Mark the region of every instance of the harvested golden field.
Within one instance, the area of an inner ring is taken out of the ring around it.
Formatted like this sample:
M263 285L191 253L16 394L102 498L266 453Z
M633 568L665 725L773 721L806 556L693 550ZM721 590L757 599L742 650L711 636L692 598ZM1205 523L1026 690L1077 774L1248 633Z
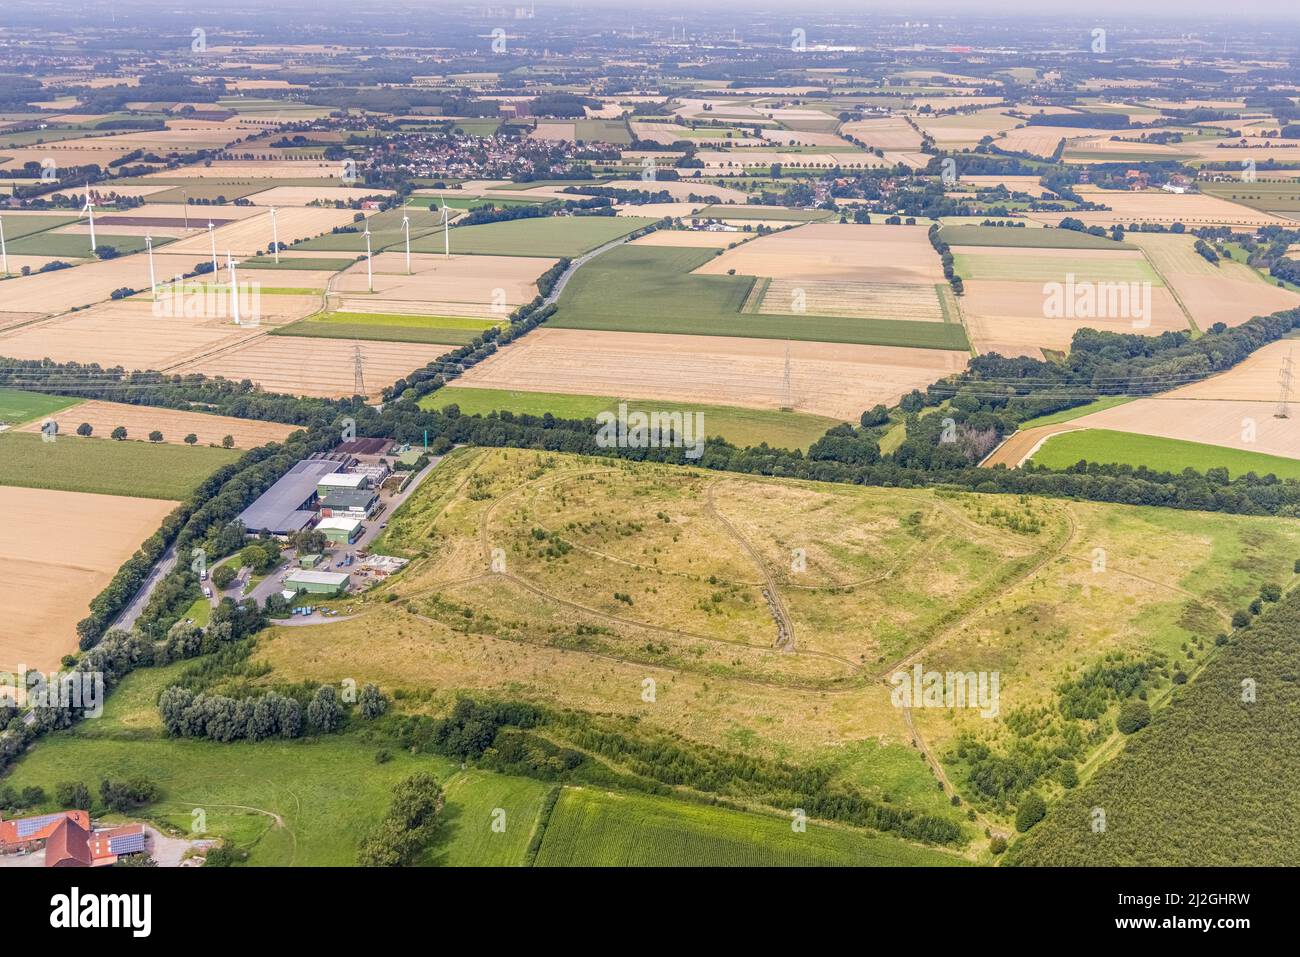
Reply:
M446 345L424 345L409 343L260 335L250 341L176 368L176 372L195 372L210 376L220 376L238 381L247 378L262 385L266 391L296 395L332 398L350 397L355 393L354 362L357 347L362 357L365 393L373 397L400 377L424 366L449 350Z
M124 426L130 436L142 438L155 430L162 431L165 443L182 444L186 434L195 434L199 445L220 445L225 436L232 435L237 449L246 449L283 440L297 428L283 424L179 410L93 400L89 400L26 424L16 431L39 433L43 423L51 419L58 423L60 436L74 436L78 427L85 422L93 427L92 437L107 438L116 427Z
M558 260L533 257L459 255L448 258L435 254L411 254L412 274L407 276L405 252L390 252L378 254L373 261L374 294L368 293L366 263L357 263L340 274L332 289L342 299L339 308L348 311L378 313L473 316L484 318L502 318L537 295L536 280Z
M869 147L890 151L918 151L922 142L921 134L901 115L848 122L842 125L841 132L845 135L861 141Z
M917 114L914 118L919 127L932 137L940 148L973 147L985 136L997 137L1002 131L1009 131L1008 138L1016 135L1015 128L1024 121L1007 115L1002 107L994 107L967 114L957 114L940 116ZM1002 148L1017 150L1021 147L1007 145ZM1008 141L998 138L999 147ZM1054 142L1047 155L1056 147Z
M1086 328L1130 334L1157 335L1164 331L1187 331L1188 320L1167 288L1151 287L1150 320L1124 317L1106 318L1048 317L1046 309L1047 298L1042 283L993 280L967 281L961 302L968 334L974 347L981 353L994 352L1007 356L1028 356L1042 359L1042 349L1068 350L1075 330Z
M174 170L165 170L158 174L149 174L146 179L156 176L168 179L245 179L252 180L275 179L307 179L316 178L341 180L344 174L343 164L338 161L291 161L285 160L264 164L241 161L227 161L218 160L209 165L187 165Z
M1050 158L1062 139L1071 140L1086 137L1095 137L1098 131L1094 128L1081 128L1034 125L1009 130L1004 137L995 137L996 145L1001 149L1016 152L1025 152L1035 156Z
M1107 227L1115 224L1148 223L1172 224L1179 221L1190 228L1208 225L1263 225L1290 222L1279 217L1215 197L1200 193L1176 194L1160 190L1128 191L1108 190L1103 193L1081 193L1087 198L1111 207L1110 211L1081 211L1068 214L1089 226L1096 225ZM1026 217L1051 225L1059 223L1063 213L1028 213Z
M632 245L664 246L702 248L722 248L730 245L746 235L726 232L714 232L691 230L673 230L659 229L632 241Z
M761 314L835 316L855 318L939 322L945 322L944 306L940 300L940 286L922 284L813 280L772 280L763 292L757 311Z
M0 632L0 671L14 671L21 665L46 671L58 668L61 657L77 649L76 623L86 615L89 602L107 585L121 564L148 538L177 503L151 499L22 488L0 487L0 508L7 518L0 528L0 560L6 572L0 578L0 617L6 625Z
M929 242L926 226L904 226L827 224L808 224L798 228L763 237L728 251L696 270L698 274L725 275L733 268L737 274L796 280L803 279L846 280L870 282L935 284L945 282L938 256Z
M3 307L5 311L51 315L107 300L115 289L126 287L139 290L149 287L149 258L142 253L123 256L109 260L87 262L69 270L62 270L8 280L3 285ZM208 257L191 254L173 255L166 251L154 253L155 272L159 283L168 277L192 271L197 262Z
M1300 296L1270 282L1245 264L1221 258L1217 265L1210 263L1194 251L1195 239L1189 235L1147 234L1130 234L1130 239L1141 248L1191 315L1199 328L1205 330L1218 321L1234 327L1254 317L1300 306Z
M1179 388L1169 393L1167 397L1178 399L1210 399L1267 402L1276 402L1279 392L1279 376L1284 362L1289 358L1300 362L1300 344L1295 340L1283 339L1264 346L1230 369L1217 375Z
M166 370L182 362L231 345L257 334L257 330L236 326L228 319L158 318L153 315L152 303L140 300L124 300L61 316L0 333L0 354L19 359L52 359L57 362L98 363L105 367L121 366L129 370Z
M349 209L338 210L330 208L287 207L276 212L279 242L289 244L297 240L313 238L338 226L351 224L355 213ZM273 234L270 209L259 209L257 214L241 221L218 227L214 234L219 258L228 251L237 256L252 256L270 248ZM210 256L211 240L205 232L172 244L167 249L173 255L185 254Z
M319 186L278 186L244 197L256 206L305 206L314 201L321 200L349 202L374 197L387 197L392 195L392 190L377 188L347 187L339 185L323 184Z
M648 217L655 219L661 219L665 217L688 219L697 214L706 204L699 202L673 202L675 203L631 204L625 204L616 208L616 216ZM711 187L706 193L713 195L714 191Z
M764 141L785 146L808 146L833 147L846 150L851 149L853 145L840 136L832 132L812 131L796 131L780 129L763 129L761 134Z
M890 406L904 394L965 368L966 353L930 349L704 336L555 329L542 327L467 371L459 380L467 386L511 390L604 395L632 394L646 399L770 409L783 408L855 421L862 411L880 402ZM788 353L791 375L790 396L785 395L782 381Z

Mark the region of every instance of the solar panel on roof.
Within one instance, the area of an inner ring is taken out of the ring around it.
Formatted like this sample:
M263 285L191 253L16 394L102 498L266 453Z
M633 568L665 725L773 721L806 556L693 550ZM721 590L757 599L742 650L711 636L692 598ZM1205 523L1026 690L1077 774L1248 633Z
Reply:
M36 817L21 819L16 822L16 828L17 836L21 838L28 837L55 822L66 816L60 813L55 813Z
M143 833L114 837L110 841L110 853L120 855L143 851L145 847L145 837Z

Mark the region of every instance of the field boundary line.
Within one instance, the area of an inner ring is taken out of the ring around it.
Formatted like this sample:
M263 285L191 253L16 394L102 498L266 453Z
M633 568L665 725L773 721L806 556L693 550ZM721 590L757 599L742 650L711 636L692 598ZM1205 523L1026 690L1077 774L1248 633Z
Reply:
M1188 323L1194 339L1198 337L1203 333L1175 288L1159 267L1147 250L1139 245L1145 260L1161 281L1183 313Z

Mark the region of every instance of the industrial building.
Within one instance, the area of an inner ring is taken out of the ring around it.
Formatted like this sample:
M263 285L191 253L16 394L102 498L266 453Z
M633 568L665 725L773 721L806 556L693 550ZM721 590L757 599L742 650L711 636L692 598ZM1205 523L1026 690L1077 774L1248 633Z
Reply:
M324 571L306 570L299 570L288 575L284 582L286 590L330 597L342 594L346 589L350 579L349 574Z
M323 499L329 492L344 490L350 491L363 490L370 487L370 475L353 472L335 472L323 476L318 483L318 493Z
M379 503L378 493L372 489L334 489L321 497L319 504L322 517L339 516L364 520L370 517L378 507Z
M319 484L324 476L339 472L344 466L344 462L321 459L308 459L296 463L291 469L239 515L238 519L249 533L256 534L265 531L275 536L286 537L311 526L317 517L315 507L319 499Z
M362 521L357 518L337 516L325 517L317 524L316 529L324 534L327 540L334 543L351 544L359 537L363 529Z

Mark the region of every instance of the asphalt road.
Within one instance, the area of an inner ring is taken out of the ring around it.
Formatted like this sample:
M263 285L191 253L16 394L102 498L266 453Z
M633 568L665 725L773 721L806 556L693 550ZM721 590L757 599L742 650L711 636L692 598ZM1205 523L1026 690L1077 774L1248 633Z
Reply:
M114 629L131 630L141 615L155 587L176 565L177 557L174 544L165 550L164 554L149 573L146 579L130 603L109 627Z

